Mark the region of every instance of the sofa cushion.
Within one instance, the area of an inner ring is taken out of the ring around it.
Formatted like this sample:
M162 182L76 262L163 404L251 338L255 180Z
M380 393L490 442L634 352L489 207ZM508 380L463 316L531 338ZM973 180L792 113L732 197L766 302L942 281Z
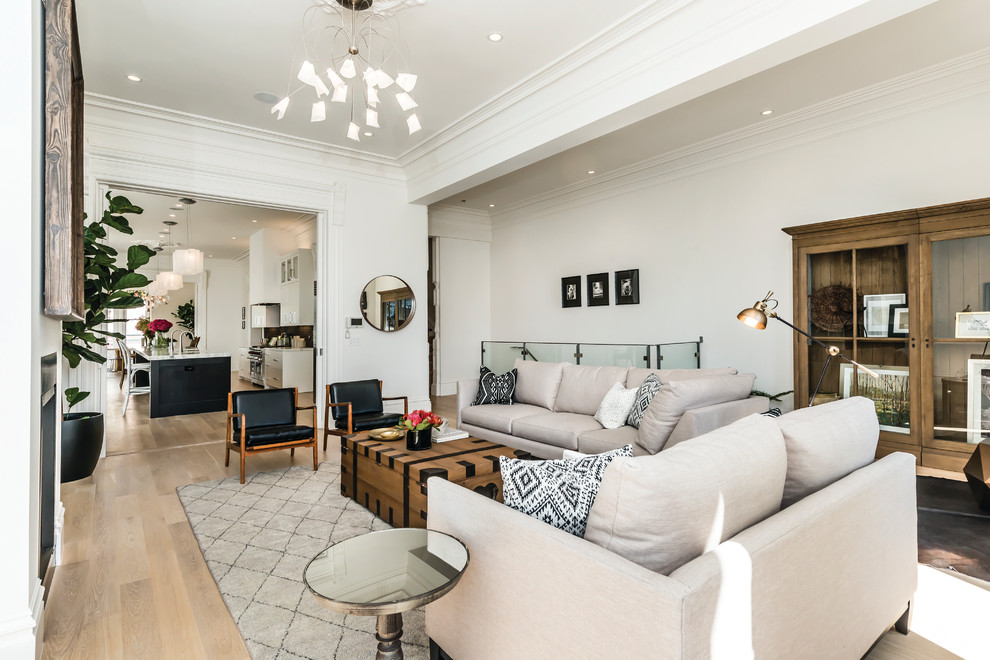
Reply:
M752 390L756 378L753 374L725 374L701 378L667 381L648 407L641 421L636 443L654 455L662 449L672 431L686 410L746 398Z
M548 413L545 408L524 404L505 405L490 404L467 407L461 411L461 420L472 425L504 433L511 434L513 421L521 418Z
M787 450L787 472L782 505L785 507L874 461L878 441L879 427L874 401L861 397L852 397L812 407L796 410L780 417L776 420L783 434Z
M560 386L564 363L545 363L516 359L514 365L517 375L516 389L514 395L515 401L542 407L549 410L553 410L555 400Z
M655 373L650 373L645 379L637 391L636 398L627 418L627 423L631 426L638 429L644 413L651 402L662 386L661 382Z
M504 374L497 375L486 366L482 365L480 369L480 375L478 393L473 405L498 404L512 404L517 377L515 368Z
M625 383L627 367L610 367L564 364L560 385L553 408L555 412L566 412L595 415L604 397L615 382Z
M577 436L587 431L601 429L601 425L590 416L573 413L546 413L546 414L530 416L515 420L512 424L512 435L533 441L573 450L577 449Z
M631 408L636 399L637 393L636 388L628 389L624 388L620 382L616 382L606 393L594 415L594 419L607 429L616 429L625 425Z
M775 421L759 415L751 415L730 425L682 443L657 455L615 459L606 472L587 522L586 539L649 569L666 574L715 547L744 529L779 511L787 468L787 456L783 437Z
M598 429L578 434L578 451L587 454L595 454L607 451L629 444L633 444L633 455L648 455L648 452L636 444L637 430L628 425L613 429Z
M666 383L672 380L683 380L695 378L704 378L717 375L733 375L738 373L737 369L730 367L723 368L701 369L663 369L629 368L626 380L626 388L640 387L648 375L652 373L657 376L661 383Z
M613 459L622 456L631 456L631 445L598 455L574 458L540 461L527 460L499 457L503 486L504 503L512 508L579 537L583 535L588 514L595 499L605 469Z

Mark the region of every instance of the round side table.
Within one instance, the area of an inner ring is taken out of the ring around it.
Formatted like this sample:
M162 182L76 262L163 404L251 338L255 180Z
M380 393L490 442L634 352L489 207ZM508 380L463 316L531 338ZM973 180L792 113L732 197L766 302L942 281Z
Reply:
M311 560L304 571L304 580L308 588L324 606L339 613L378 616L376 631L378 660L401 660L402 613L434 601L446 594L457 584L469 562L469 551L459 540L441 532L412 528L401 528L366 533L334 544Z

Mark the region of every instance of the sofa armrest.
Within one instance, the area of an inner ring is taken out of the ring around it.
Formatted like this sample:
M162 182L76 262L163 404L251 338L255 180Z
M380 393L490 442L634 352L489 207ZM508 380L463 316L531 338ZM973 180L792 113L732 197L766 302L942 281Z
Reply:
M616 657L681 658L682 602L690 590L677 580L655 573L589 542L566 533L448 481L434 477L428 481L428 527L452 535L466 544L471 560L460 582L449 594L426 607L426 633L450 656L459 660L572 657L591 658Z
M461 424L461 410L466 407L472 404L477 397L480 382L480 378L466 379L457 381L457 402L456 407L457 411L456 428L460 428Z
M737 420L752 414L766 412L769 408L769 398L762 396L750 396L748 398L687 410L672 431L663 449L667 449L682 441L697 437L732 423Z

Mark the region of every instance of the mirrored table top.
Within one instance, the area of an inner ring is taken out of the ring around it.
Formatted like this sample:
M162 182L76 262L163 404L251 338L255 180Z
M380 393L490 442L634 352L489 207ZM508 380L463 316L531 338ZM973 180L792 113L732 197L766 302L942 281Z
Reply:
M312 559L304 571L304 579L309 589L330 608L352 614L383 614L405 611L436 600L452 588L460 578L469 561L468 550L458 539L437 531L413 528L400 528L367 533L334 544Z

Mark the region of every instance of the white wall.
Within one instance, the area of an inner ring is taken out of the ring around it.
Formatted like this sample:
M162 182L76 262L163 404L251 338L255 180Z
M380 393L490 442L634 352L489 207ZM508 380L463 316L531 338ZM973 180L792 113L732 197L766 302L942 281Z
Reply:
M173 315L181 304L193 301L196 289L196 284L192 282L183 282L183 288L168 292L169 301L167 303L155 306L150 315L150 319L165 319L175 326L179 320Z
M386 272L406 280L417 294L425 292L427 261L427 223L425 207L407 203L405 183L398 168L370 157L315 148L305 141L264 134L251 134L221 122L103 100L87 99L86 113L88 186L97 199L100 185L123 185L255 205L317 212L321 218L317 240L320 259L316 340L324 361L318 365L318 384L371 377L383 379L385 395L408 395L412 406L428 407L426 315L417 315L406 329L388 334L366 329L345 340L343 317L360 315L359 300L362 287L375 276Z
M212 352L230 352L232 357L232 370L236 370L237 365L238 347L251 345L246 336L250 331L241 329L241 308L247 305L248 274L245 261L207 259L204 265L207 272L207 304L208 308L205 332L204 348Z
M990 66L982 64L942 77L891 87L891 91L836 102L800 122L784 115L763 134L721 140L721 145L704 145L678 160L659 163L540 203L532 203L493 218L492 267L493 339L544 341L631 342L682 341L704 336L703 367L729 365L758 374L757 388L775 392L792 388L792 333L782 324L772 323L765 332L752 331L736 321L735 314L774 288L783 318L792 318L792 243L781 227L990 196L990 135L985 122L990 113ZM560 309L560 277L608 271L614 288L614 270L640 269L640 305Z
M40 427L40 357L59 350L60 324L41 315L43 262L41 169L44 140L42 135L41 36L40 3L17 2L0 5L0 43L4 43L4 57L0 59L0 82L7 101L0 106L0 141L6 154L0 169L0 196L4 201L4 236L9 248L0 262L0 277L16 285L7 287L0 313L0 343L9 348L2 359L7 376L0 385L0 415L4 419L5 450L0 466L0 527L5 535L0 547L0 658L15 660L34 658L41 639L41 587L38 574Z

